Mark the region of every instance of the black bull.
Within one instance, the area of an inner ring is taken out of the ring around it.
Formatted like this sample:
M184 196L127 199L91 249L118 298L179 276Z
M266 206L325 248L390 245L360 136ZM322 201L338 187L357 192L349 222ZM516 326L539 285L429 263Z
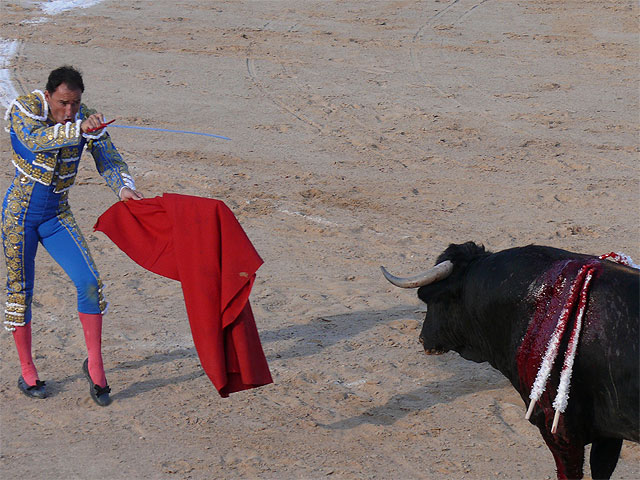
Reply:
M558 386L567 340L563 339L544 394L533 411L530 421L538 427L556 462L558 478L583 478L584 445L591 444L590 465L593 478L610 478L617 463L623 440L639 442L640 392L639 355L640 271L594 257L543 246L529 246L491 253L469 241L461 245L451 245L437 260L435 269L446 267L444 271L427 273L424 281L415 277L401 279L384 272L389 281L404 288L420 287L417 294L428 306L420 338L426 353L441 353L454 350L464 358L476 362L488 362L507 377L528 406L533 377L523 380L523 372L533 364L539 365L542 357L530 358L521 349L525 336L531 332L530 324L540 310L540 291L553 282L551 272L559 272L558 265L591 263L598 267L590 288L571 379L569 401L555 435L550 432L554 412L551 402ZM547 344L549 336L540 342Z

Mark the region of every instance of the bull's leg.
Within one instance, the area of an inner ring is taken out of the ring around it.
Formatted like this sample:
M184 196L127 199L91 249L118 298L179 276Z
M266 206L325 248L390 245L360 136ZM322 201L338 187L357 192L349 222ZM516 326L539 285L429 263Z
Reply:
M544 428L540 428L543 437L555 460L558 480L579 479L583 479L584 445L580 442L574 439L560 438L552 434Z
M617 464L623 441L622 439L616 439L606 438L594 441L591 448L590 459L591 475L594 480L598 480L602 479L609 480Z

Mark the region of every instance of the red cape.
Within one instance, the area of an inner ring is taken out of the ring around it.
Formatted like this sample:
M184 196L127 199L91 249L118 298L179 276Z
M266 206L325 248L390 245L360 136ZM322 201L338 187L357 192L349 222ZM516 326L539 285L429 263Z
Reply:
M188 317L194 342L202 367L222 397L226 397L231 393L272 383L272 378L261 345L248 298L258 269L263 262L230 209L221 201L198 197L164 193L162 197L116 203L100 216L93 229L103 232L123 251L139 265L155 273L181 282Z

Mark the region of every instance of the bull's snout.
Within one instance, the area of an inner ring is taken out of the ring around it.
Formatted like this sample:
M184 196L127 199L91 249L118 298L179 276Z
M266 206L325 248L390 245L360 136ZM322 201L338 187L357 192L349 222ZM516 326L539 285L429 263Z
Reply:
M425 340L422 334L420 334L419 339L420 344L422 344L426 355L440 355L445 353L445 349L433 348L426 348L425 345Z

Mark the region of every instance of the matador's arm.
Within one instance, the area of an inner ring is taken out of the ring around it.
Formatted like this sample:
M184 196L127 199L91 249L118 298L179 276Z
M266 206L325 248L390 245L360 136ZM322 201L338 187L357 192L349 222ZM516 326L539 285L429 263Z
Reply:
M128 167L113 144L109 134L104 130L96 136L84 135L90 139L87 143L87 148L91 153L93 157L98 171L105 179L108 185L120 199L121 189L127 187L135 191L135 182L129 172ZM93 113L83 106L80 108L85 117Z

